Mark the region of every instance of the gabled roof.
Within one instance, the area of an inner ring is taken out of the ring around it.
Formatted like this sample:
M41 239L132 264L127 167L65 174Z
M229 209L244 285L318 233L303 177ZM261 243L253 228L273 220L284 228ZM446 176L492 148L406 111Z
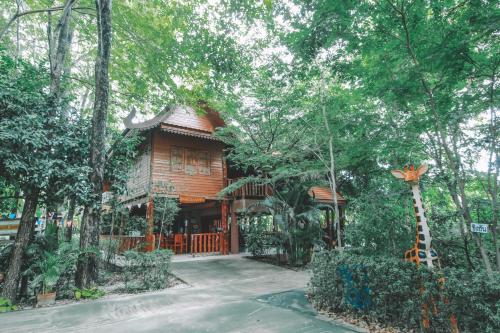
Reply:
M315 186L310 188L308 192L310 196L318 202L327 203L333 203L333 197L331 189L328 187L319 186ZM346 203L345 197L344 199L341 194L337 192L337 200L339 205L345 205Z
M130 130L144 131L159 127L163 131L171 133L197 137L213 140L219 140L213 135L217 127L223 127L225 123L217 112L204 106L204 114L199 114L192 108L188 106L176 106L168 106L159 114L153 118L140 123L133 123L132 121L136 115L135 109L123 120L127 132Z

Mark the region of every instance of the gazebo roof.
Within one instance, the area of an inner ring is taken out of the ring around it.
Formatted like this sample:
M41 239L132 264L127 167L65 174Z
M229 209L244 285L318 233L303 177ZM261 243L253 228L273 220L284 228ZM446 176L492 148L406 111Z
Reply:
M325 203L333 203L333 197L332 192L330 188L325 186L314 186L310 188L308 192L310 196L318 202ZM346 201L341 194L337 192L337 200L339 205L345 205Z

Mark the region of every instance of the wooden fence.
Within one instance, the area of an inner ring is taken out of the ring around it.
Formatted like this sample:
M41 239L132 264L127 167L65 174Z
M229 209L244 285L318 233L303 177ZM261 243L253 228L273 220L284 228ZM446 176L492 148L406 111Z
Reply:
M141 246L144 241L145 241L145 237L143 236L121 236L115 235L111 237L114 240L118 240L118 244L117 253L121 254L122 253L128 250L134 249L138 249L141 250ZM107 235L101 235L99 240L109 240L111 236Z
M225 234L221 232L217 233L210 233L190 234L190 243L187 245L186 235L176 234L183 239L176 240L174 235L168 238L163 236L160 241L160 248L167 248L172 250L177 254L182 253L203 254L217 253L224 254L228 254L228 246ZM117 253L121 254L127 250L136 249L142 250L142 244L145 240L145 236L113 236L112 239L118 241ZM107 235L101 235L100 240L109 240L111 236ZM157 245L159 235L155 235L155 249Z
M227 246L225 238L224 233L201 233L199 234L191 234L190 250L192 254L212 253L216 253L225 254L227 251Z

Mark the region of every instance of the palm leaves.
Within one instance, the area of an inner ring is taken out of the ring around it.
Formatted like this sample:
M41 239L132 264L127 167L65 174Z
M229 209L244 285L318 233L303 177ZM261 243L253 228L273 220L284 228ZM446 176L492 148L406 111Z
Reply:
M51 292L58 282L61 275L67 270L74 266L78 257L78 249L75 248L72 243L61 243L58 250L54 252L44 250L41 257L24 272L24 275L33 275L34 277L30 285L37 287L41 285L43 293Z
M273 216L273 221L275 232L281 234L281 238L286 240L284 246L286 251L290 254L292 263L297 263L301 261L307 260L313 246L321 242L322 234L320 226L321 215L323 214L322 209L331 208L330 206L319 204L315 202L309 195L308 190L310 187L308 183L304 182L289 182L282 190L274 192L274 195L266 198L262 201L254 205L262 208Z

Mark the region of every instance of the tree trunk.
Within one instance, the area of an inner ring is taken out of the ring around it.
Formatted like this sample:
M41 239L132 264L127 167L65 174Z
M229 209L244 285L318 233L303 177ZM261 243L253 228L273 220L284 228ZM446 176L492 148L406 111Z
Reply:
M471 271L473 271L475 269L470 257L468 245L468 241L467 236L465 229L464 223L461 220L459 223L459 228L464 245L464 253L466 257L470 272Z
M460 211L462 220L460 223L465 223L469 228L472 222L472 218L468 209L468 206L465 205L457 193L456 188L451 188L450 192L452 199L458 211ZM475 241L476 245L480 251L481 257L488 276L492 276L493 272L490 260L488 256L487 252L478 236L473 234L472 237Z
M19 292L19 296L22 298L27 298L28 296L29 279L28 276L22 275L21 282L21 284ZM30 235L28 245L32 243L34 239L35 235L35 233L36 223L32 223L31 226ZM27 269L28 267L28 257L25 252L25 254L23 258L23 265L21 269L23 271Z
M62 75L64 69L68 70L67 59L72 38L72 29L70 24L73 5L75 4L76 0L66 0L64 4L61 16L54 31L52 27L51 12L48 13L47 35L48 45L48 56L50 67L50 78L49 101L50 110L46 121L46 125L49 130L48 137L50 143L48 150L50 155L54 155L56 150L52 144L53 140L53 132L51 129L55 126L57 110L62 95L61 90ZM49 192L47 198L46 206L48 211L52 212L57 210L57 196L53 195ZM48 179L48 189L56 188L56 180L53 176ZM56 32L55 36L52 34Z
M487 193L489 193L492 212L492 219L491 228L494 246L495 250L497 271L500 271L500 245L498 239L498 234L500 231L498 227L499 217L500 211L498 199L499 185L500 159L499 153L500 149L498 142L498 126L497 113L496 115L497 108L494 101L496 81L496 72L493 71L489 88L490 119L489 132L490 149L488 170L487 183Z
M48 31L50 69L51 76L50 95L55 104L58 102L60 95L60 91L61 77L65 66L66 56L68 52L72 37L72 31L70 24L72 8L76 1L77 0L66 0L65 2L63 11L61 17L55 30L59 32L57 38L57 45L55 48L53 44L55 38L52 38L52 31ZM48 29L51 29L50 24Z
M31 237L33 224L35 220L34 218L38 201L39 191L36 189L31 191L25 191L25 202L19 227L14 245L14 249L12 254L10 260L5 279L5 283L3 288L2 295L4 297L11 300L12 302L16 302L18 285L21 277L21 270L23 263L23 258Z
M466 177L460 167L462 164L458 150L456 138L453 139L452 145L454 157L454 163L450 163L454 169L452 169L455 180L452 184L455 186L454 191L459 198L452 199L459 210L460 209L469 229L473 221L468 200L465 189L465 179ZM492 265L487 250L481 240L479 235L473 233L472 236L476 244L480 251L481 257L487 273L491 277L493 273Z
M335 176L335 163L333 141L333 134L329 125L328 120L326 109L326 102L324 97L326 89L323 76L323 72L321 71L322 90L321 94L322 114L326 131L329 139L328 144L329 159L328 176L329 183L332 194L334 210L334 222L336 230L336 234L337 238L336 246L338 249L342 249L341 229L340 222L340 218L338 202L337 191L337 186Z
M95 95L94 108L92 122L92 133L90 159L92 170L90 178L92 189L92 196L91 201L85 208L80 237L80 249L85 251L91 248L97 248L99 243L99 225L101 217L101 207L105 158L105 148L106 120L108 108L109 86L109 76L108 72L110 55L111 41L111 0L96 0L98 44L98 49L95 68ZM78 262L76 276L76 283L79 288L84 288L97 282L98 272L97 258L96 254L87 252L83 254Z
M93 223L93 217L89 207L85 207L82 219L80 234L80 250L85 252L80 255L77 264L77 268L75 276L75 283L77 287L81 289L86 288L97 282L98 274L98 261L97 254L94 247L96 243L98 244L98 234L99 232L94 229L98 228L98 224ZM97 243L95 240L95 235L97 232Z
M117 235L122 236L124 235L125 225L125 218L124 214L121 214L120 226L119 230L119 234Z
M16 26L16 61L21 58L20 38L20 21L21 20L17 19ZM17 8L16 10L16 14L19 14L21 9L21 0L16 0L16 4Z
M116 208L116 204L115 206L111 213L111 223L109 237L109 242L108 246L106 262L108 266L109 266L111 258L111 253L113 240L114 232L115 217L116 211L115 213Z
M69 205L68 210L66 221L66 230L65 241L67 242L71 242L72 236L73 227L73 223L75 208L76 204L74 195L72 196L69 201Z

